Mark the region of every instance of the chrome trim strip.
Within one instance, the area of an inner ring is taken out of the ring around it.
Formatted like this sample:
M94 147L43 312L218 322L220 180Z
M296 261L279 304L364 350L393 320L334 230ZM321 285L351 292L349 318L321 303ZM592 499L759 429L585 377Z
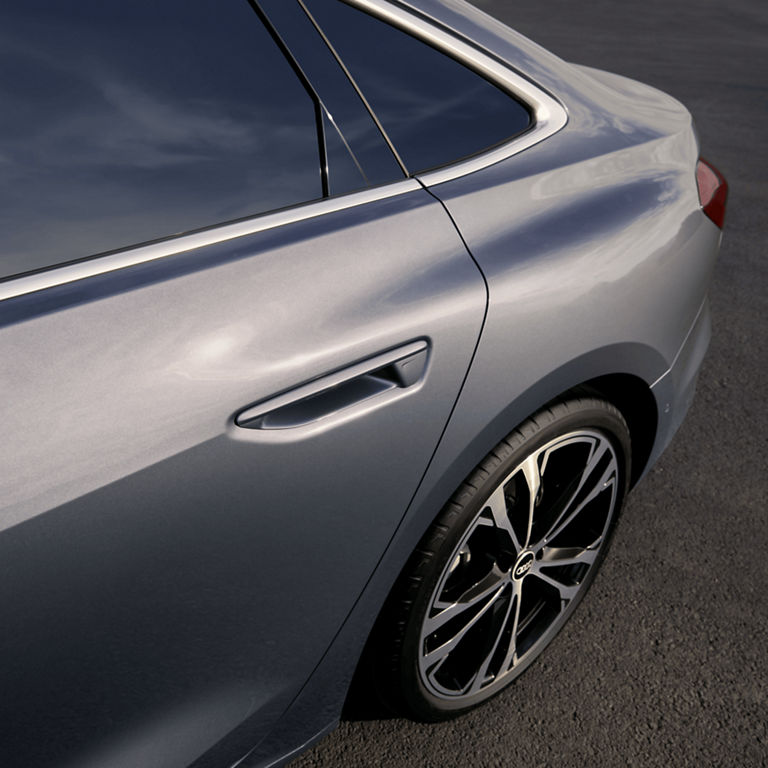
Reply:
M514 155L534 145L562 129L568 121L567 111L561 103L507 66L454 35L413 14L406 9L383 0L344 0L350 4L368 12L424 40L470 66L516 96L530 107L533 114L533 127L523 134L496 148L449 166L415 176L427 186L440 184L484 168Z
M233 239L257 233L265 230L422 189L421 185L414 179L403 180L372 189L315 202L233 223L144 246L129 249L108 255L49 269L41 272L16 278L0 284L0 301L62 285Z
M558 101L511 69L457 37L412 14L407 10L383 0L346 0L351 4L411 33L469 65L520 98L533 110L534 128L503 145L475 157L408 179L339 197L310 203L270 214L264 214L237 223L220 225L207 230L58 267L0 282L0 301L99 275L314 217L421 189L420 181L426 186L437 185L479 170L521 152L564 128L568 118L566 110Z

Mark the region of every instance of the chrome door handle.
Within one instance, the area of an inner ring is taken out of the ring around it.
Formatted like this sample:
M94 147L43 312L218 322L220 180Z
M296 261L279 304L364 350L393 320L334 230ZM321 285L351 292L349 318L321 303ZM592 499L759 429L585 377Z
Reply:
M423 378L427 367L429 345L425 340L420 340L386 352L320 378L258 404L247 408L236 415L235 422L237 426L249 429L267 430L288 429L306 426L354 405L399 388L403 390L416 386Z

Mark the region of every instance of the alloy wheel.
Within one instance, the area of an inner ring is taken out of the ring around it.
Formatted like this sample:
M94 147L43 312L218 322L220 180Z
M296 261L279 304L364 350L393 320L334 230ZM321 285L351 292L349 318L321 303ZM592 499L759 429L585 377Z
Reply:
M501 687L523 670L557 633L591 580L610 529L620 495L619 460L609 435L597 429L580 429L556 437L522 459L488 495L449 558L429 599L419 638L418 670L423 685L434 697L457 703Z

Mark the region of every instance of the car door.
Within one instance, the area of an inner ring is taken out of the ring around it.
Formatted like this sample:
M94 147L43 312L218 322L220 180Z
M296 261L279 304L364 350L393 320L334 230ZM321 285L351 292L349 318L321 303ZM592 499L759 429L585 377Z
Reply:
M414 180L404 178L393 158L367 162L370 169L391 163L397 173L378 186L362 170L371 145L333 155L352 165L346 195L332 197L320 160L313 84L245 2L179 4L158 11L146 2L116 9L83 2L75 11L39 1L3 10L8 56L18 79L4 83L3 96L17 107L0 149L8 161L1 187L4 235L0 294L0 404L4 434L0 449L0 685L1 765L188 766L230 733L227 755L239 756L266 732L309 676L354 604L418 486L450 415L477 343L486 307L485 284L441 205ZM246 95L255 80L254 99L280 93L254 113Z

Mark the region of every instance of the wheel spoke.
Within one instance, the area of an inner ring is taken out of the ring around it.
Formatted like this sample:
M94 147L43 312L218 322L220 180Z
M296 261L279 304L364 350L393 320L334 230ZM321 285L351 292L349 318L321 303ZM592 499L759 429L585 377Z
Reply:
M577 584L573 585L564 583L555 576L544 572L541 568L537 568L529 573L528 578L535 578L540 580L555 588L559 592L561 601L568 602L574 598L581 585Z
M501 625L499 633L490 652L486 657L472 684L470 692L475 692L483 686L488 673L488 669L498 649L499 645L511 616L511 625L508 643L504 659L498 668L497 675L502 675L508 670L510 666L517 662L517 636L521 610L522 590L523 582L513 582L513 593L508 610Z
M543 542L551 541L557 536L583 511L585 507L601 493L610 487L615 485L615 478L617 467L615 459L611 458L610 462L590 492L573 507L574 503L579 498L587 482L592 475L595 469L608 450L608 442L601 442L595 449L580 478L577 488L570 496L556 520L543 538Z
M526 534L524 547L529 547L533 525L534 513L541 486L541 475L538 463L538 454L536 453L528 457L522 465L522 472L529 490L529 495L528 512Z
M438 663L442 663L447 656L452 652L461 641L470 629L481 619L494 604L506 587L506 584L501 584L491 595L484 606L465 623L450 639L431 651L421 656L420 661L423 670L428 670ZM429 634L431 632L423 632L422 636ZM428 622L425 622L425 630Z
M561 548L544 546L541 551L541 560L533 570L536 571L542 567L554 567L587 564L590 565L594 562L598 554L599 550L594 548L589 548L580 550L577 548ZM599 547L602 539L601 538L589 546L594 547Z
M497 635L489 652L483 660L477 673L470 686L469 693L473 693L480 689L485 684L491 662L496 654L512 614L512 624L507 656L510 648L514 651L516 643L516 632L520 611L520 582L512 582L513 593L499 627ZM499 668L499 672L505 672L506 668L503 663Z
M515 552L520 552L523 548L515 532L510 520L504 490L504 486L500 485L489 498L485 506L490 509L496 527L510 538Z
M510 642L505 658L500 667L500 674L504 674L518 659L517 648L517 637L520 620L522 597L522 590L523 582L518 582L516 590L515 610L511 629Z
M449 604L436 599L432 605L436 608L443 608L437 614L426 619L424 623L424 634L428 635L434 632L451 620L462 613L478 606L489 598L493 597L492 602L506 583L505 576L494 563L492 571L479 582L468 589L455 601Z

